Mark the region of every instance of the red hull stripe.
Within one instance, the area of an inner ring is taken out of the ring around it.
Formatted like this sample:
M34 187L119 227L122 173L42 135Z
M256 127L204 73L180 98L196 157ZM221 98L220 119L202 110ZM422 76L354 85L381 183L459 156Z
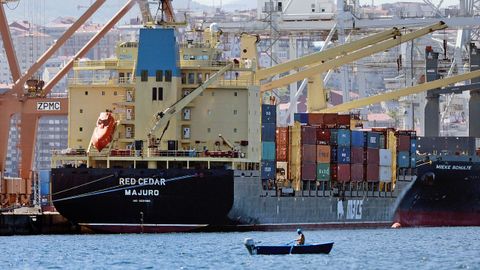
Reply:
M182 232L186 232L202 228L208 226L208 224L142 224L120 224L98 223L80 223L79 225L87 227L95 231L101 232L114 233L159 233Z
M418 211L397 211L395 218L395 222L399 222L403 226L480 226L480 213L467 213L448 211L444 211L442 212L438 211L434 212Z

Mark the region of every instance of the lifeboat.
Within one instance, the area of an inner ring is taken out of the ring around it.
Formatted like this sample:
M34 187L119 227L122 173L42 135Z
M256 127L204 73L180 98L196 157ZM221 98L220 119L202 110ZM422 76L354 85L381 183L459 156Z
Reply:
M114 132L116 127L116 122L111 112L107 111L108 112L102 112L97 120L96 127L93 133L92 138L92 143L95 148L100 152L112 141Z

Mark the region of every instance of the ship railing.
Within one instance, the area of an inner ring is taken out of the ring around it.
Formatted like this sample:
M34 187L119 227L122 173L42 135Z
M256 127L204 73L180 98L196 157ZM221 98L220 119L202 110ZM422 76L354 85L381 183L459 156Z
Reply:
M141 154L141 150L122 149L121 149L112 149L110 152L110 156L121 157L131 157L135 155L137 153L139 157ZM140 153L136 152L134 151L140 151Z
M117 59L112 59L108 60L91 60L85 61L79 60L74 62L74 69L88 68L91 69L116 69L118 68L131 69L134 67L135 63L134 61L126 61L122 60L120 61Z
M199 153L194 150L161 150L149 148L147 151L147 156L150 157L200 157Z
M183 67L224 67L229 64L233 62L232 61L224 60L190 60L182 59L179 64ZM233 69L253 69L253 63L250 61L246 60L244 61L238 61L234 62Z
M72 78L68 79L68 84L71 85L103 85L107 86L108 85L131 85L135 83L135 79L122 77L102 77L98 78Z
M52 154L56 156L79 156L81 157L86 156L86 150L84 149L80 149L68 148L66 149L62 149L60 150L56 149L52 150Z
M210 85L210 87L234 87L238 86L241 87L245 87L253 85L253 81L252 80L228 79L220 79L222 80L218 80Z

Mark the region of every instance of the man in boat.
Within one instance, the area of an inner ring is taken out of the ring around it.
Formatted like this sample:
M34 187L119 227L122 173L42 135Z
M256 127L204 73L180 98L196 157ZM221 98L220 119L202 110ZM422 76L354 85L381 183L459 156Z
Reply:
M305 243L305 238L304 234L303 234L301 229L299 229L301 228L297 229L297 234L299 235L297 239L296 240L296 245L304 245Z

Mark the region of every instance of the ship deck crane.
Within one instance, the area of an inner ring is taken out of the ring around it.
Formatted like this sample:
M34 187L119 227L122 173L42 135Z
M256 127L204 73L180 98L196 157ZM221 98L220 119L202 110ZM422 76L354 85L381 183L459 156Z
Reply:
M399 30L395 28L349 43L296 59L271 68L257 71L256 78L258 80L264 79L279 74L279 73L306 67L306 69L297 72L267 83L261 84L261 91L270 91L276 88L284 86L294 82L309 78L307 106L309 112L317 112L327 108L327 101L325 92L323 86L323 80L320 75L328 70L337 68L345 64L388 49L420 37L438 30L447 28L446 24L442 22L437 23L406 34L401 34Z
M221 140L222 138L223 143L227 145L231 150L231 151L235 151L235 148L233 144L221 134L218 135Z

